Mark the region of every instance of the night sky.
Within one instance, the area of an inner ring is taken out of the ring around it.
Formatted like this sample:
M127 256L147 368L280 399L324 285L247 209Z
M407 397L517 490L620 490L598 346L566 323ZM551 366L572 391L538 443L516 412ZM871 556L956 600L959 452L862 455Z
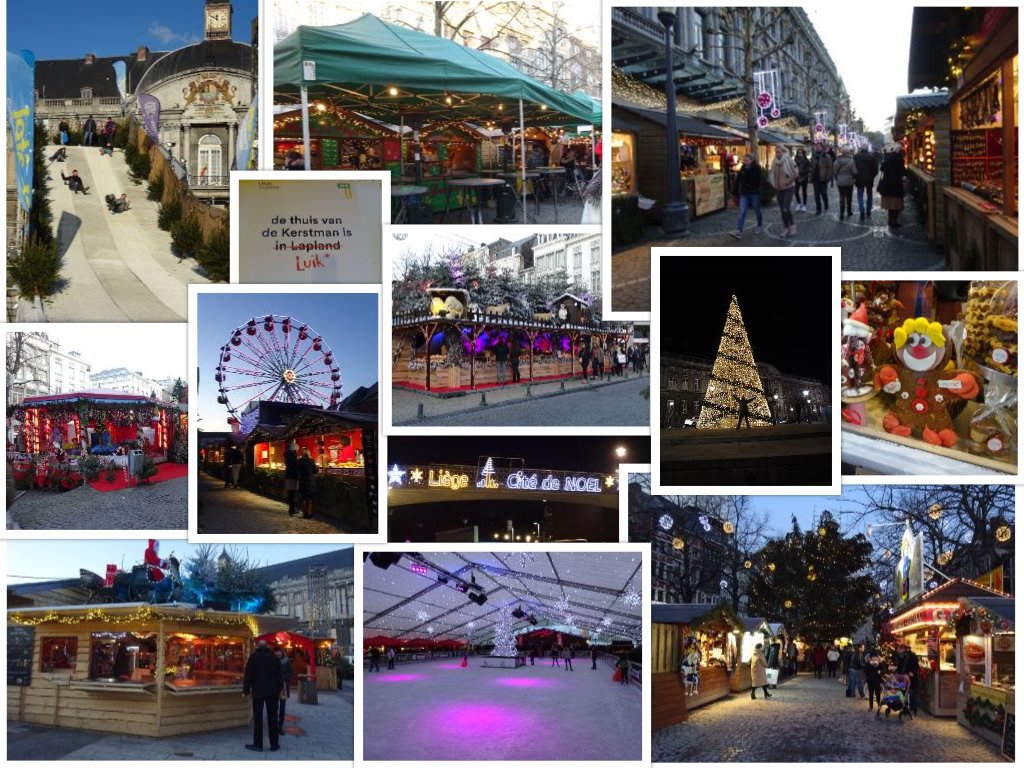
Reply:
M807 377L826 383L830 380L831 365L839 340L830 338L831 315L837 310L838 286L832 285L830 259L824 256L772 256L661 256L661 350L714 360L732 294L736 294L755 360L773 365L783 373Z
M388 464L460 464L477 466L479 456L486 456L524 459L526 469L572 470L599 472L618 472L618 463L650 463L650 438L646 436L624 437L592 435L563 436L539 436L503 436L391 437L388 442ZM620 445L626 447L627 453L621 461L615 456L615 448Z

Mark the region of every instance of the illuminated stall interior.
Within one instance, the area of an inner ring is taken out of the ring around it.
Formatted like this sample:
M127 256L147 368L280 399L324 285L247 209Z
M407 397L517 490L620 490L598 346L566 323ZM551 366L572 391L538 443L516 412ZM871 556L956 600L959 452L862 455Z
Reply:
M318 103L310 111L310 150L312 169L371 170L398 170L400 156L400 135L395 128L362 116L355 112ZM304 147L303 143L300 110L295 110L274 115L274 168L285 168L288 153L295 152L302 156Z

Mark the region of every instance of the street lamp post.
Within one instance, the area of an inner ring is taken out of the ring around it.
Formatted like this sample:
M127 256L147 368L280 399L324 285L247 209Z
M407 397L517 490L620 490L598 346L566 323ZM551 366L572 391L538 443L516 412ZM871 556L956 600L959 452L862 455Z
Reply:
M666 145L667 201L663 208L662 227L666 234L685 236L688 232L688 207L682 198L682 188L679 174L680 164L678 127L677 129L673 53L672 29L676 20L676 13L672 7L660 7L657 17L665 28L666 84Z

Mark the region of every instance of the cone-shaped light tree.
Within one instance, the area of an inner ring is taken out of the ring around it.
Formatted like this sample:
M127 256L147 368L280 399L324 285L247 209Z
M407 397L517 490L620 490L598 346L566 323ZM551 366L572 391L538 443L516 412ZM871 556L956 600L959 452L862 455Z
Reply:
M739 417L740 399L749 400L748 407L751 426L771 426L772 419L763 387L755 362L736 296L733 294L698 422L698 428L734 427Z

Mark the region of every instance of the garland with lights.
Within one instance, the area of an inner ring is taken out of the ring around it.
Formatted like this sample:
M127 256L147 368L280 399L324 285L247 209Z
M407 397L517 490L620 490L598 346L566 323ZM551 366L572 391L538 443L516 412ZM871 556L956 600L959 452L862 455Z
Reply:
M94 608L79 614L63 614L54 610L38 616L17 613L9 614L8 621L23 626L35 627L45 624L59 624L72 626L90 622L99 622L116 625L136 624L157 620L163 620L184 623L197 623L247 627L253 636L259 635L258 626L254 617L247 614L228 615L199 611L180 612L162 609L158 606L142 605L125 614L108 612L102 608Z
M731 300L717 353L698 422L698 429L718 428L739 423L739 404L736 397L753 396L753 402L748 405L751 426L771 426L772 418L735 294Z
M995 630L1005 630L1009 628L1009 620L999 616L983 606L969 603L959 607L952 612L943 630L945 632L953 632L958 636L970 634L975 625L982 634L990 634Z

